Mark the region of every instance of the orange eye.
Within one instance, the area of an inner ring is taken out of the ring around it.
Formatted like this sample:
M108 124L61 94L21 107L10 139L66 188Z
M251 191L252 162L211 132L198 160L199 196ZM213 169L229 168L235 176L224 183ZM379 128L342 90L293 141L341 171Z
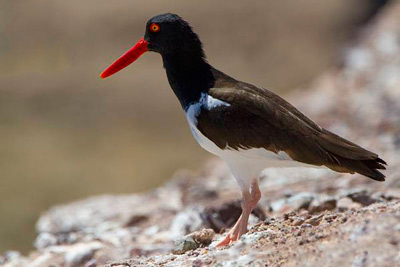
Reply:
M155 32L159 32L160 30L160 26L158 24L154 23L150 25L150 31Z

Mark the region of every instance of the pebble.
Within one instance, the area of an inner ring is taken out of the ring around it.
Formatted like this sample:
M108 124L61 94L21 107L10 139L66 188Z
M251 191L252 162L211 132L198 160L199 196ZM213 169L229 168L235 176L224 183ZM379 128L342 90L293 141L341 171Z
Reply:
M370 193L365 190L360 190L362 191L358 191L348 194L347 198L348 197L351 198L353 201L362 204L363 206L367 206L372 204L376 202L378 202L378 200L372 197Z
M201 246L205 246L210 245L215 235L215 232L211 229L202 229L204 230L194 232L188 235L188 236L193 238L195 242L199 244Z
M315 199L311 202L309 209L310 212L312 213L321 212L327 210L331 210L335 209L337 205L337 201L335 198L331 197L327 197L323 200Z
M319 225L322 218L323 218L324 214L319 214L321 215L318 215L308 219L303 223L308 224L315 226Z
M35 241L35 247L40 250L42 250L47 247L52 246L57 244L57 238L52 234L45 232L39 234Z
M202 229L204 230L194 232L175 241L174 244L172 251L173 254L183 254L188 251L198 249L196 248L208 246L212 241L215 235L215 232L211 229Z
M171 224L170 229L171 235L176 238L180 236L185 235L191 232L198 230L202 227L203 223L202 219L200 216L201 211L202 211L200 207L188 207L188 208L178 213L174 218Z
M89 243L87 244L83 243L71 246L64 247L64 249L60 249L60 251L58 252L65 253L64 256L65 265L70 267L81 266L83 265L83 263L91 259L96 251L103 247L103 245L99 242L92 242L94 243Z
M188 251L197 249L199 246L191 236L186 236L182 238L175 241L174 244L173 248L171 252L176 255L183 254Z
M305 223L301 225L301 228L311 228L314 226L311 224Z
M7 261L9 261L17 259L22 257L22 254L20 252L12 250L5 252L4 256Z
M313 200L314 200L314 194L307 192L303 192L296 194L286 199L280 199L271 203L271 207L273 211L277 212L288 212L296 210L303 208L308 208Z
M337 207L339 210L340 211L344 211L350 209L358 209L362 207L362 205L360 203L354 202L351 198L347 197L346 197L339 199L339 201L337 203Z
M389 200L398 199L400 199L400 191L398 190L388 190L384 195L385 198Z
M306 221L302 218L297 218L291 223L295 226L299 226L305 222Z

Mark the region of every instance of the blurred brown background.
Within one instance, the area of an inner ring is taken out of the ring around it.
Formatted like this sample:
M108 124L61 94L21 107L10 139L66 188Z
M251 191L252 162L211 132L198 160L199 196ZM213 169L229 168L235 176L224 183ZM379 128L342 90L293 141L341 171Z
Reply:
M380 1L355 0L243 1L183 1L79 0L59 1L42 0L30 1L0 0L0 253L8 249L29 250L34 236L34 224L40 212L57 203L100 193L128 193L147 190L167 180L179 168L197 168L209 155L200 149L191 136L179 104L169 87L159 55L147 52L137 63L109 79L102 81L97 75L142 36L147 19L159 13L172 12L179 14L190 22L203 41L210 63L237 78L273 89L281 93L296 87L304 87L314 77L328 68L338 64L343 47L352 40L358 25L366 20Z

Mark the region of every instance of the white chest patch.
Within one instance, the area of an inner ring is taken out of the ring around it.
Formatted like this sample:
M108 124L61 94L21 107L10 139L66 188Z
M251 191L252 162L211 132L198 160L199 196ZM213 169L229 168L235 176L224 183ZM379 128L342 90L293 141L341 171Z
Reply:
M220 156L220 153L224 150L222 150L200 132L197 127L197 118L200 113L202 109L211 110L219 106L230 106L230 104L220 100L214 98L206 93L202 93L200 100L196 103L191 104L186 111L186 117L188 121L191 130L194 137L201 147L213 154Z
M192 121L196 126L197 124L197 116L201 113L201 109L210 110L219 106L230 106L230 104L215 98L214 98L206 93L202 93L199 101L190 105L188 109L186 111L186 116L189 122L189 125Z

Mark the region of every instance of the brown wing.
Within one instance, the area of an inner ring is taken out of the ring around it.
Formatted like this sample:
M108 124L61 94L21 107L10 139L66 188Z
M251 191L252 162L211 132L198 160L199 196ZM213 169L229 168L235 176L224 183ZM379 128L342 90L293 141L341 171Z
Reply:
M244 148L264 148L274 152L284 151L297 161L320 166L324 165L336 171L353 173L357 172L376 180L383 181L385 176L376 169L386 169L382 164L386 164L378 155L365 149L320 127L286 101L268 90L245 83L236 81L217 71L215 87L209 90L208 94L215 98L230 104L230 106L220 106L210 110L203 110L198 118L198 128L206 136L212 140L221 148L229 147L233 149Z

